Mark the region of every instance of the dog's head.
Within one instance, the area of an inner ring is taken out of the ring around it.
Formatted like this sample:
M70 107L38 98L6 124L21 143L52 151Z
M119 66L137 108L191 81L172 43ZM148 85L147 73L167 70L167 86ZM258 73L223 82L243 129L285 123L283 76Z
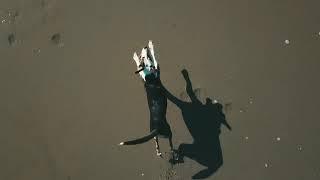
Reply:
M142 80L146 81L146 76L155 77L159 77L159 70L157 62L154 55L154 51L152 41L149 41L148 46L144 47L141 52L140 56L138 56L136 52L134 53L133 58L136 63L137 67L137 69L136 73L140 73L138 74L144 79Z

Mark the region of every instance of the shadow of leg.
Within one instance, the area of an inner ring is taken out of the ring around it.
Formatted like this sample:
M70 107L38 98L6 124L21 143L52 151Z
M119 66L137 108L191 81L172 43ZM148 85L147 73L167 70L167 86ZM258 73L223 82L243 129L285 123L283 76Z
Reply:
M212 175L215 171L216 170L211 168L207 168L205 169L200 171L194 175L193 174L192 179L203 179L208 177Z
M199 154L202 154L198 156L197 161L204 166L208 167L207 168L200 171L191 177L194 179L203 179L209 177L213 174L222 166L223 162L222 153L220 147L215 148L217 149L211 148L210 147L209 151L206 151Z

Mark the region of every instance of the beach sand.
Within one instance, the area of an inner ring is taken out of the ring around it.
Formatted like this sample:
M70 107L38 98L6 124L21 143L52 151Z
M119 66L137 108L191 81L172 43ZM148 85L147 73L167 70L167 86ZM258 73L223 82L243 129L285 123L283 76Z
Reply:
M0 180L93 180L112 179L116 180L161 179L188 179L206 167L191 159L185 158L183 163L172 166L168 161L167 153L163 159L156 156L154 142L128 147L118 147L118 142L147 134L149 130L149 113L142 82L134 72L136 68L132 56L134 51L140 52L149 39L153 40L157 57L161 67L161 80L170 92L179 98L186 99L185 82L180 71L187 68L194 89L202 102L208 97L221 103L231 130L221 126L220 142L223 161L222 166L206 179L225 180L235 179L242 180L316 180L320 179L320 140L319 105L320 49L320 1L294 1L290 0L274 1L196 1L186 0L175 1L67 0L0 0L0 55ZM169 101L167 117L172 129L175 149L182 143L192 143L192 138L184 122L179 108ZM168 141L160 139L160 148L164 152L169 152Z

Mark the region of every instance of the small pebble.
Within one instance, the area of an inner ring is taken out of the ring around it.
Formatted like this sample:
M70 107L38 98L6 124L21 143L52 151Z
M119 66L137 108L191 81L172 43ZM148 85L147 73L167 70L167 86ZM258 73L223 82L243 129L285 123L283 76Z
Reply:
M54 44L59 45L61 42L61 35L58 33L56 33L51 36L51 40Z
M300 145L297 147L298 151L302 151L302 146Z
M266 163L264 164L265 168L268 168L270 166L268 165L270 164Z
M144 173L141 173L141 176L144 176Z
M247 136L246 135L245 140L248 140L250 138Z
M279 141L282 139L279 137L277 137L276 140Z
M6 20L4 18L1 22L2 24L6 23Z
M215 104L219 102L215 99L216 100L213 100L214 105Z
M36 54L40 54L41 51L39 47L38 49L33 49L33 53Z
M16 38L14 34L12 32L10 35L9 33L8 40L10 46L11 44L11 46L15 44L16 42Z
M284 41L286 45L290 44L290 41L288 39Z
M239 112L242 113L245 111L242 109L240 109Z
M253 104L253 98L251 96L249 99L249 104Z

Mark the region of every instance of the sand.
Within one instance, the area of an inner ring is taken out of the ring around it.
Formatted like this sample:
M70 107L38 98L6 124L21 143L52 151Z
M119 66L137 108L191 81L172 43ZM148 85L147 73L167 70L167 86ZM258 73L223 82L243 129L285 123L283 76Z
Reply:
M206 167L187 157L183 162L172 166L168 161L167 153L163 159L156 156L153 142L131 147L117 147L118 143L126 139L146 134L149 128L147 103L140 78L134 74L135 66L132 56L134 51L140 51L149 39L153 40L161 69L162 80L169 91L177 97L188 100L185 90L185 81L180 72L184 68L188 70L192 84L199 99L203 102L207 96L221 103L228 122L232 128L231 132L222 125L218 139L223 159L222 166L205 179L226 180L234 179L243 180L284 180L316 180L320 179L320 140L320 128L318 108L320 104L319 68L320 50L319 0L294 1L290 0L274 1L196 1L186 0L175 1L67 0L0 0L0 83L0 180L45 180L158 179L189 179ZM184 122L179 108L169 101L167 117L173 132L175 149L182 143L192 143L193 139ZM162 151L169 152L168 142L162 139L159 144Z

